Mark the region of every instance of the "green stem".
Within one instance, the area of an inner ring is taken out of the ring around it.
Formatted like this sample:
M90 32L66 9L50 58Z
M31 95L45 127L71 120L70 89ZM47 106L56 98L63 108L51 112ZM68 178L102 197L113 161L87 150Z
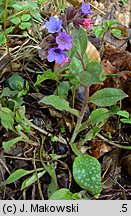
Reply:
M89 86L86 85L84 88L85 89L85 93L84 91L85 95L84 102L81 109L80 116L81 117L78 117L76 125L70 141L70 145L72 146L72 144L73 144L78 133L79 129L81 125L81 123L83 119L85 112L87 108L87 101L89 97ZM78 56L83 66L84 71L85 71L87 70L86 65L83 58L79 52L77 51L76 53Z
M77 121L73 134L70 141L71 146L74 142L78 132L81 125L82 119L83 121L84 114L86 110L87 106L87 102L89 95L89 87L87 86L85 86L85 100L83 104L81 109L80 116Z

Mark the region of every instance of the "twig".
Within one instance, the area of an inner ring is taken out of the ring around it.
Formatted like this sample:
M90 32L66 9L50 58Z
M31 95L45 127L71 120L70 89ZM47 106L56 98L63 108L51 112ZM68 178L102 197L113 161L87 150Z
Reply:
M114 143L114 142L107 139L103 136L98 133L97 132L96 136L103 140L107 143L122 149L126 149L131 150L131 146L125 146L118 144Z
M6 44L8 55L10 65L10 69L12 73L12 68L11 57L10 53L9 48L8 38L6 32L6 16L8 4L8 0L6 0L5 3L4 17L4 33L6 40Z
M102 11L98 8L92 4L90 3L91 6L103 14L106 15L106 13Z

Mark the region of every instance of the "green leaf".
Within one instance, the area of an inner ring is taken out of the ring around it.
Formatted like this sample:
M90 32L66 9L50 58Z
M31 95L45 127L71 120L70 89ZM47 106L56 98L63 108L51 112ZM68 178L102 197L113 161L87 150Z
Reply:
M51 183L49 185L47 190L48 198L51 197L52 194L56 191L57 191L58 187L55 182L53 178L51 178Z
M78 30L74 28L72 32L73 38L73 42L74 46L78 47L77 48L77 51L80 52L81 55L83 56L86 51L87 47L87 40L88 42L87 34L83 28L81 28Z
M6 34L8 34L12 32L14 28L15 27L8 27L10 28L6 28Z
M21 25L20 23L19 28L23 30L30 27L31 25L31 23L29 22L21 22Z
M18 3L12 5L14 9L18 10L22 10L23 8L22 2L18 1L20 2L16 2Z
M100 80L100 76L102 72L102 68L100 64L97 62L89 62L87 65L87 71L84 71L78 74L78 76L79 80L82 85L86 85L90 86L94 84L97 84L101 82Z
M30 8L30 13L33 18L34 16L34 18L42 23L43 23L43 21L40 14L36 9Z
M43 170L45 171L39 172L36 176L36 173L35 173L30 177L28 178L22 183L21 190L26 188L27 187L28 187L37 181L37 179L41 178L46 172L46 170Z
M123 123L131 124L131 118L129 119L121 119L119 120Z
M80 187L86 190L96 197L98 197L101 191L102 191L101 174L101 166L97 159L91 156L87 156L79 155L79 156L75 158L73 165L73 175L75 180Z
M16 17L12 19L11 20L12 23L17 25L17 23L18 25L21 21L19 17Z
M104 22L103 27L107 29L113 25L118 23L118 21L116 20L107 20L109 21L105 21L105 24Z
M23 14L21 18L22 21L24 22L29 21L31 17L30 14Z
M57 90L58 94L58 96L63 97L61 98L66 98L68 96L68 92L70 88L70 84L69 81L62 81L64 82L60 82L60 83Z
M4 30L1 34L0 32L0 46L4 44L5 42L6 44L6 40L4 32ZM8 34L13 31L14 27L8 27L10 28L6 28L6 34Z
M78 71L83 71L83 67L81 61L76 57L74 55L70 63L70 70L73 71L78 74L80 72Z
M8 151L13 145L22 140L23 136L19 136L21 137L17 137L13 139L2 143L3 149L4 147L5 152L9 152Z
M96 27L94 31L95 31L95 36L98 38L100 38L104 32L104 28L100 27Z
M110 106L115 104L119 101L126 97L127 97L129 96L125 94L121 89L109 88L104 88L106 89L102 89L96 92L90 97L89 96L88 102L90 102L96 104L98 106Z
M117 29L111 29L110 31L113 35L117 37L121 36L121 30Z
M13 74L8 80L8 82L10 86L13 90L18 91L22 90L24 86L24 79L17 73Z
M108 109L104 108L99 108L93 111L92 112L89 117L87 121L89 125L90 124L93 126L98 126L99 124L103 124L107 121L110 116L110 113Z
M73 114L74 115L79 116L79 111L75 109L70 108L69 105L69 101L68 103L65 99L58 97L60 96L53 95L49 95L51 96L46 96L41 99L40 102L40 103L44 103L44 104L53 106L54 108L60 110L60 111L64 111L64 110Z
M24 176L30 174L34 172L34 170L28 171L29 170L19 169L17 170L10 175L6 180L5 182L6 184L10 184L18 180ZM43 168L42 169L40 168L39 170L42 170Z
M128 119L129 117L129 113L126 111L121 111L121 110L116 113L116 114L120 116L124 117Z
M6 127L7 131L9 128L9 130L13 130L14 126L14 115L12 111L6 107L4 107L3 107L1 112L0 110L0 115L1 123L5 129Z
M65 188L62 188L54 192L50 198L48 199L51 200L72 200L72 194L69 189Z
M2 92L0 96L0 98L4 97L8 97L7 96L9 97L11 94L11 90L7 87L5 87Z
M37 81L35 82L35 86L40 84L42 82L48 79L55 80L57 80L57 73L52 72L50 69L46 71L41 75L38 75L37 77Z

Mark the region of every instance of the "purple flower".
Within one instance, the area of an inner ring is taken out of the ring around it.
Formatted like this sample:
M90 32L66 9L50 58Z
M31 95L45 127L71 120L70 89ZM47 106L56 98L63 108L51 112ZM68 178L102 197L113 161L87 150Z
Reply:
M62 26L62 19L58 19L53 16L49 18L51 19L45 23L45 26L48 30L48 32L53 33L55 33L60 31Z
M56 43L58 44L58 48L62 49L63 51L65 49L70 50L72 48L71 39L72 41L72 36L67 34L66 32L60 32L58 36L56 38Z
M61 64L62 64L62 63L66 57L66 53L62 50L60 48L56 47L57 48L51 48L48 52L48 57L47 58L49 62L57 61L56 62L56 63Z
M82 3L81 11L82 11L84 15L91 14L93 14L92 10L91 12L90 9L90 5L83 2Z

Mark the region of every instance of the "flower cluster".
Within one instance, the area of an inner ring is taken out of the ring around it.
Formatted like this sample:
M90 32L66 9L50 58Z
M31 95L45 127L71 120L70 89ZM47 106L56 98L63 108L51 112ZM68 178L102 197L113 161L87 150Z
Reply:
M67 56L65 52L65 50L67 51L71 49L72 47L72 36L68 34L65 32L59 32L61 30L62 26L62 19L58 19L54 17L51 17L49 21L47 21L45 25L48 30L49 33L57 33L58 31L59 33L57 37L56 36L56 41L57 47L55 47L51 48L48 52L48 56L47 58L49 62L53 62L54 61L59 64L63 64Z
M54 16L50 17L49 21L46 21L45 26L48 31L50 34L45 37L43 41L43 45L40 47L42 48L39 52L39 56L42 58L46 56L48 61L51 62L55 61L56 63L61 65L62 67L67 61L68 63L71 59L67 57L67 56L66 52L72 49L72 39L73 41L72 35L66 33L67 27L70 23L73 23L74 27L78 29L81 24L84 28L91 28L92 20L89 18L84 17L89 14L90 14L94 13L90 11L90 5L85 3L83 0L81 8L77 10L73 7L69 7L63 16L59 19L55 17ZM61 31L63 27L64 31Z

